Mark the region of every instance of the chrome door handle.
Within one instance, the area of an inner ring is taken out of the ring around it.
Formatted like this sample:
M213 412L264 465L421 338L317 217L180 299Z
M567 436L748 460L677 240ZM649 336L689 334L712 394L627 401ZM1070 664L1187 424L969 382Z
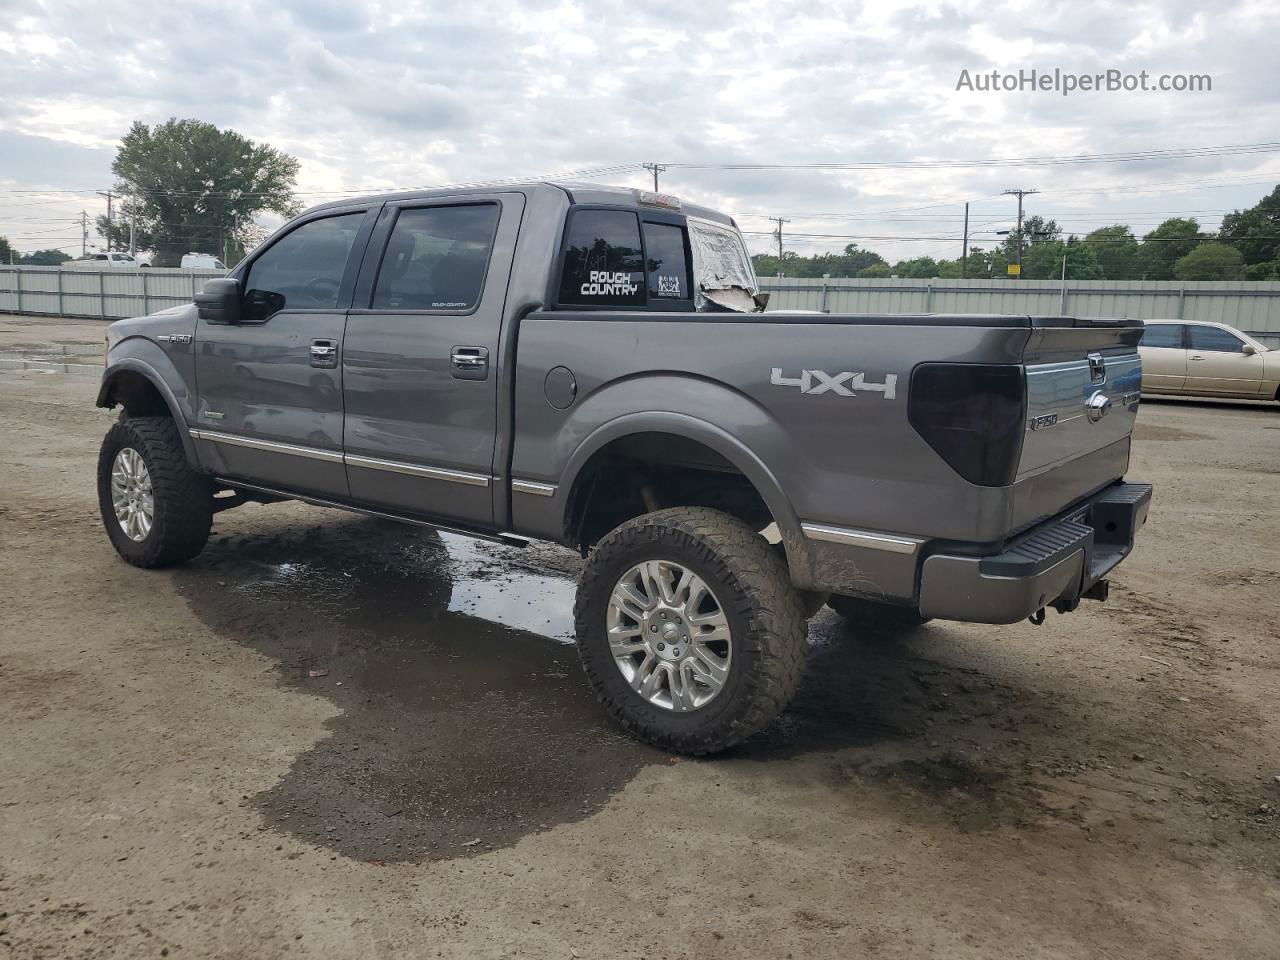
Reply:
M1193 355L1189 357L1190 360L1201 361L1206 359L1205 357L1197 355Z
M457 379L474 380L487 380L488 366L488 349L484 347L472 346L453 346L450 357L453 377Z
M337 364L338 349L336 340L316 339L310 343L310 362L312 366L323 368L335 368Z

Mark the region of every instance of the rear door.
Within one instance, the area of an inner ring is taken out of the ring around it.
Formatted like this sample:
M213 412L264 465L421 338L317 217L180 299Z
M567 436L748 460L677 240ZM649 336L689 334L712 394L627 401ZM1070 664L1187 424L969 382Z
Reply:
M243 294L240 323L233 325L199 321L196 336L197 421L192 431L203 464L218 475L277 487L345 498L348 486L342 460L342 423L341 344L360 259L377 212L361 206L327 211L298 224L274 239L236 272Z
M1175 393L1183 391L1186 377L1187 357L1185 336L1186 328L1185 324L1165 323L1148 323L1145 327L1139 349L1142 362L1142 391Z
M1260 354L1245 354L1245 341L1230 330L1214 326L1193 324L1188 327L1189 347L1187 357L1186 392L1207 395L1249 396L1258 394L1262 390L1264 362Z
M521 193L496 193L387 204L374 232L347 325L343 362L345 409L344 444L351 498L357 502L483 527L493 524L493 481L497 415L497 373L494 369L510 268L524 202Z

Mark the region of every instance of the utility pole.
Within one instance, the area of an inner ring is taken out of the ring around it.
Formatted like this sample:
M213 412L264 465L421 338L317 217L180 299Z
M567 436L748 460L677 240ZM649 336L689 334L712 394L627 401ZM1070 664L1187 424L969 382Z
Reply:
M107 202L107 214L108 226L106 240L107 251L110 252L113 248L112 237L113 215L113 198L114 194L110 191L98 192L98 195L106 198Z
M136 256L136 212L132 212L130 217L129 252L131 258Z
M969 202L965 202L965 207L962 251L961 266L962 278L967 278L967 259L969 227Z
M783 235L782 228L784 223L790 223L789 219L778 217L769 218L778 225L775 234L777 239L778 259L778 271L777 275L780 279L783 275Z
M1015 263L1017 268L1010 271L1015 279L1021 279L1021 261L1023 246L1023 200L1026 195L1038 194L1039 190L1033 189L1016 188L1003 191L1004 195L1013 195L1017 197L1018 203L1016 236L1017 238Z
M655 193L659 192L659 173L667 171L667 166L654 162L652 163L646 163L642 164L643 168L652 172L653 176L653 188Z
M87 213L82 209L80 217L82 232L82 252L81 259L87 258L87 239L88 235L87 218Z

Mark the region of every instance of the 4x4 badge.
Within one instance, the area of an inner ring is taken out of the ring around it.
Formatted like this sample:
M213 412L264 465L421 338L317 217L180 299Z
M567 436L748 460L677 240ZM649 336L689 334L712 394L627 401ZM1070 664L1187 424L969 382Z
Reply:
M777 386L798 387L803 395L818 395L830 392L839 396L852 397L856 391L881 393L886 400L895 400L897 375L887 373L883 383L869 383L865 381L865 373L845 372L831 374L818 370L802 370L800 376L795 378L784 377L782 368L771 368L771 385Z

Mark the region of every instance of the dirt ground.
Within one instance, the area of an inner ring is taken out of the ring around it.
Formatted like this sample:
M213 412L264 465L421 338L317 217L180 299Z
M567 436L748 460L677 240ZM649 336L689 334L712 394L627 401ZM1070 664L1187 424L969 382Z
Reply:
M568 639L575 558L555 549L517 551L294 504L247 507L218 515L209 549L177 571L141 572L116 559L100 527L93 485L97 446L112 416L93 407L94 378L0 368L0 958L227 957L839 958L1259 958L1280 956L1280 626L1280 409L1245 404L1143 403L1130 477L1158 484L1142 544L1116 575L1111 600L1035 627L931 624L899 639L858 631L825 611L811 623L811 670L795 706L757 739L713 761L675 760L613 731L588 695ZM101 342L100 324L0 318L0 350Z

